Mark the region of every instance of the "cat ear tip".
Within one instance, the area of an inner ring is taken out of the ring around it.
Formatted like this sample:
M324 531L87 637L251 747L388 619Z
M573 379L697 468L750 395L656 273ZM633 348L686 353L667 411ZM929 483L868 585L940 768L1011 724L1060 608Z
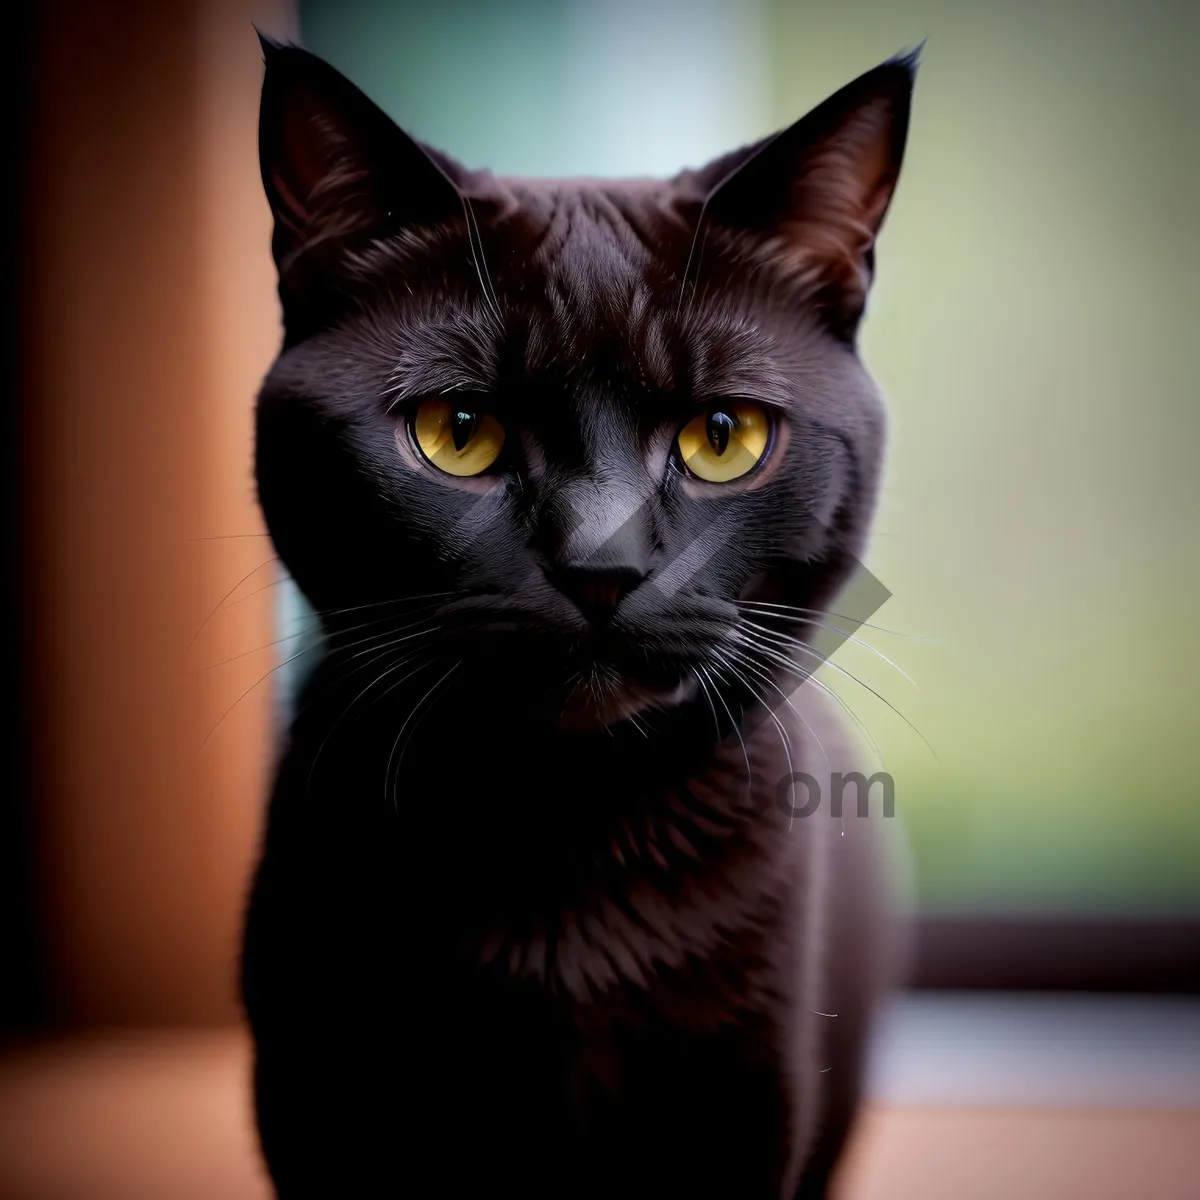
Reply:
M928 35L913 48L901 51L890 60L888 65L901 68L910 78L914 80L921 62L922 55L928 42Z
M256 23L252 22L252 27L259 41L265 63L269 65L273 62L278 60L289 52L301 49L297 45L280 40L264 32Z

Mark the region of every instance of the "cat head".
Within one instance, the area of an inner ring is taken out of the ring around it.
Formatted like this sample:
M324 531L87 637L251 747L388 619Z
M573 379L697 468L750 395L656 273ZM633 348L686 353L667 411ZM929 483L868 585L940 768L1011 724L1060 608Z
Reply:
M884 440L884 407L854 348L874 271L875 243L901 169L917 55L896 58L863 75L784 131L668 180L518 180L469 170L406 134L342 75L309 52L263 39L266 68L260 119L260 166L272 213L285 342L258 398L257 477L261 506L281 560L333 635L391 636L397 654L421 645L445 660L503 672L514 700L561 702L581 720L618 718L646 703L673 704L734 668L772 670L747 627L751 604L790 606L790 636L806 636L802 610L821 610L839 590L862 550L877 492Z

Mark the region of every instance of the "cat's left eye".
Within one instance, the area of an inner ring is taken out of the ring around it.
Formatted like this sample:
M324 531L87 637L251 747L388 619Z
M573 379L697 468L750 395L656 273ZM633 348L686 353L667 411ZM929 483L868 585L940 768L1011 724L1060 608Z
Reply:
M704 481L718 483L728 482L748 474L766 455L771 438L771 419L764 406L750 401L731 401L712 408L691 420L677 435L677 446L682 461L691 474Z
M438 399L423 402L410 419L413 437L423 456L434 466L448 474L460 477L476 476L484 472L496 462L504 445L505 429L496 418L469 401L460 403Z

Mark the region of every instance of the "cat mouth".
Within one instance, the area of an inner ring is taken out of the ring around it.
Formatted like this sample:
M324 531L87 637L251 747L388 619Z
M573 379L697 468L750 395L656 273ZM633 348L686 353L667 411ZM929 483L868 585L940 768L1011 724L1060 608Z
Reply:
M575 645L569 655L571 669L567 679L567 694L557 720L562 727L583 729L608 728L627 722L636 722L656 711L668 711L691 700L699 691L695 674L679 657L655 653L636 639L614 631L599 629Z
M636 630L616 625L602 625L583 630L577 626L561 626L522 613L461 611L455 604L445 635L460 655L473 661L488 677L502 679L511 704L536 712L563 728L585 730L606 729L684 704L699 694L699 685L683 644L672 649L659 645L660 639L640 637Z
M694 677L685 676L670 686L647 684L613 674L610 669L593 668L582 672L571 682L567 698L556 718L556 723L567 730L590 731L605 729L627 722L636 722L656 710L667 711L687 702L695 696L698 686Z

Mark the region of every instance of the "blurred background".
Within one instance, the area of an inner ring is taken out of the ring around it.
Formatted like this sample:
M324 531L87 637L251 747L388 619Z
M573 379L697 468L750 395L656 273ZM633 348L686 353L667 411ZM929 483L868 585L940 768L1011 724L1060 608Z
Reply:
M877 741L911 845L920 925L915 985L881 1027L870 1109L842 1188L846 1197L1200 1196L1200 792L1192 759L1200 702L1200 637L1193 622L1200 576L1200 408L1190 370L1200 315L1195 209L1200 8L1184 2L916 0L411 0L186 0L171 6L46 0L17 12L6 80L15 125L5 278L12 290L5 365L7 438L6 746L11 782L0 797L0 1027L0 1196L21 1199L266 1196L255 1160L235 986L239 926L278 726L311 648L309 615L277 565L254 504L251 443L253 396L279 345L280 326L255 144L261 56L251 23L327 57L414 134L469 164L517 174L666 174L787 125L854 76L927 37L903 178L886 224L861 352L890 400L893 428L887 480L868 566L892 595L861 634L916 681L914 687L871 651L848 643L823 673Z

